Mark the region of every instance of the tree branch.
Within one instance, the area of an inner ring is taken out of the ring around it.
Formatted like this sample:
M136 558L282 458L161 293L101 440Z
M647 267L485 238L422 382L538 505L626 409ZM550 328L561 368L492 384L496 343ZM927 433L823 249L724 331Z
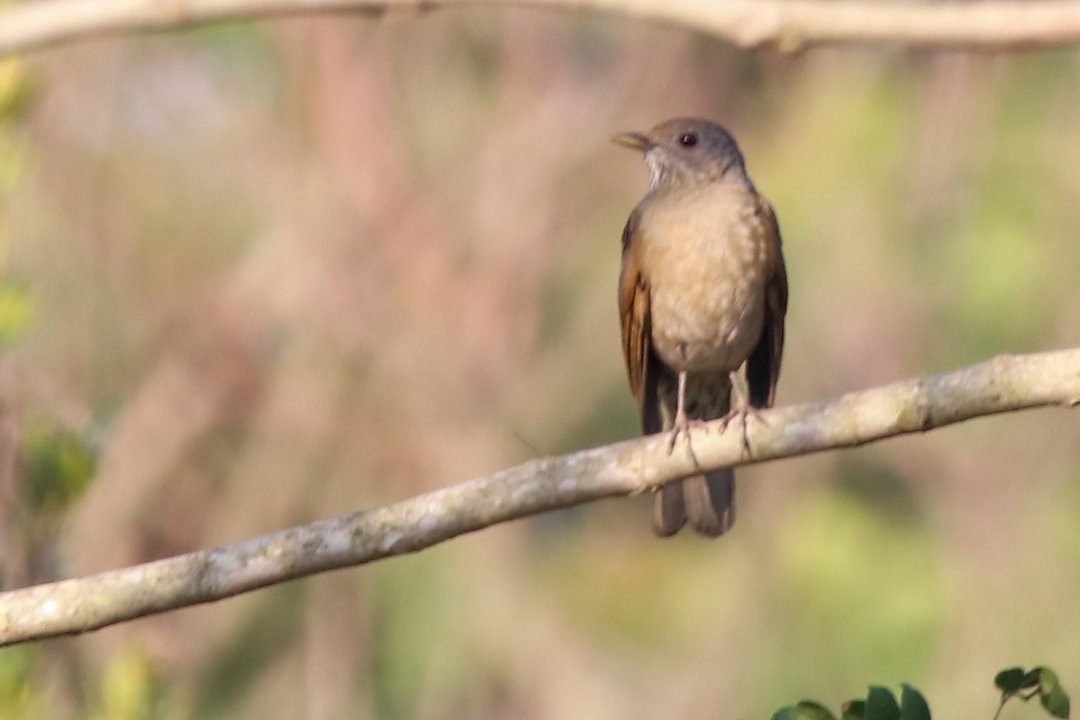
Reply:
M166 610L218 600L258 588L327 570L364 564L381 558L418 551L459 535L502 522L605 497L642 493L696 472L858 445L907 433L920 432L985 415L1051 405L1080 405L1080 349L1020 356L1002 356L954 373L900 382L826 401L764 411L764 423L750 423L751 457L742 457L741 432L718 432L717 421L693 433L694 450L702 468L696 468L681 444L669 456L666 435L647 437L557 457L534 460L517 467L380 508L349 514L245 541L97 575L0 593L0 646L61 635L75 634Z
M466 5L528 6L620 14L689 27L747 48L771 44L787 51L811 44L869 44L894 43L914 46L986 49L1020 49L1067 44L1080 41L1080 4L1063 0L956 0L931 3L908 0L882 2L868 0L328 0L45 0L9 5L0 10L0 55L77 41L84 38L142 30L162 30L227 20L319 13L350 12L377 15L400 10L411 11Z

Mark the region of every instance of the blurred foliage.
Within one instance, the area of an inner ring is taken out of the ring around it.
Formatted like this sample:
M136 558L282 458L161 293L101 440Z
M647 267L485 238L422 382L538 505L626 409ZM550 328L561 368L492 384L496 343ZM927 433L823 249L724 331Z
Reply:
M300 583L294 582L272 588L257 599L253 611L219 643L219 649L213 661L206 669L198 684L198 693L194 702L193 716L203 718L226 718L234 716L237 706L280 652L294 641L299 625L303 589Z
M20 456L20 475L22 479L22 509L30 517L41 516L58 517L70 509L86 491L93 479L96 463L94 451L84 439L41 418L30 418L25 424L23 431L23 445Z
M34 315L34 301L28 288L23 284L12 281L8 276L8 240L7 196L15 186L23 170L22 143L17 139L16 126L28 110L33 96L33 85L19 60L15 58L0 59L0 349L16 340L25 332Z
M102 672L99 706L89 717L93 720L144 720L163 716L162 695L162 679L153 659L135 648L129 648L113 657Z
M16 131L18 124L25 118L35 94L35 85L25 70L21 61L16 58L0 58L0 242L0 246L6 259L6 224L2 208L5 204L3 196L14 187L20 176L23 166L22 146Z
M425 685L440 649L455 643L453 620L453 600L448 594L449 586L443 553L434 552L397 559L384 564L376 573L379 580L372 606L373 646L380 649L372 659L371 679L375 714L382 718L402 718L415 717L423 697L417 690Z
M48 698L33 681L40 661L41 653L39 647L32 645L5 648L0 654L0 713L5 719L16 720L33 720L50 716L48 709Z
M24 118L35 94L34 85L18 58L0 58L0 273L7 274L8 221L6 212L9 202L7 196L19 180L24 166L23 147L17 132L18 125Z
M1042 706L1052 717L1069 718L1069 698L1058 682L1056 674L1048 668L1042 666L1026 672L1022 668L1016 667L1000 671L995 678L995 684L1002 692L1002 700L994 719L1000 716L1001 709L1010 698L1019 697L1025 701L1038 696ZM899 703L890 689L879 686L871 686L865 699L854 699L843 704L840 720L932 720L928 704L920 692L909 685L903 684ZM836 720L838 716L816 701L804 700L795 705L782 708L772 715L772 720ZM977 716L978 709L972 706L967 713L968 718Z
M883 672L898 673L907 668L922 666L933 653L945 615L941 599L944 594L937 543L925 529L891 518L856 496L833 493L825 493L803 499L798 515L778 525L778 596L775 601L779 628L787 635L780 656L798 669L792 671L805 677L828 675L832 670L814 662L822 646ZM891 648L889 654L880 654L881 647Z
M33 319L34 311L34 301L29 291L22 285L9 282L5 282L0 285L0 348L6 346L19 339L25 332Z
M35 93L36 85L26 72L22 62L16 57L0 58L0 122L8 123L22 118L29 109Z

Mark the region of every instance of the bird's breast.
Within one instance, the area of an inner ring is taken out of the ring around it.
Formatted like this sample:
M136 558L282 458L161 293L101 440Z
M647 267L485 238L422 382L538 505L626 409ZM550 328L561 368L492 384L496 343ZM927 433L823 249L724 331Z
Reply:
M642 217L643 267L647 268L651 297L652 344L662 360L675 370L701 371L705 370L734 371L746 360L761 335L764 315L765 256L763 242L766 232L757 213L753 195L722 188L708 188L700 192L690 192L653 203Z

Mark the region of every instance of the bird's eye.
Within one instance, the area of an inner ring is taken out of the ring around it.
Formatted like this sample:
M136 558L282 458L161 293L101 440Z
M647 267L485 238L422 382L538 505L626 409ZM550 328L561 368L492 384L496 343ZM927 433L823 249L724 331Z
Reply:
M698 142L698 136L694 133L683 133L678 139L679 143L684 147L691 148L695 146Z

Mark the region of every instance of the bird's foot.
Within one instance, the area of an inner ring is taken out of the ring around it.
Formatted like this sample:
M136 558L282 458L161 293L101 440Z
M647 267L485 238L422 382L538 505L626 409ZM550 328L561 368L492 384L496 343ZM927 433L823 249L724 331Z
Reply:
M668 444L668 456L672 453L676 444L680 434L686 436L686 444L688 453L695 466L701 468L692 446L691 435L691 429L695 427L702 427L706 423L699 419L690 419L683 411L676 414L671 431Z
M748 437L748 425L751 418L765 425L769 424L759 409L750 405L741 395L734 408L721 418L721 434L725 431L732 420L738 418L742 428L742 445L746 456L752 456L752 449Z

